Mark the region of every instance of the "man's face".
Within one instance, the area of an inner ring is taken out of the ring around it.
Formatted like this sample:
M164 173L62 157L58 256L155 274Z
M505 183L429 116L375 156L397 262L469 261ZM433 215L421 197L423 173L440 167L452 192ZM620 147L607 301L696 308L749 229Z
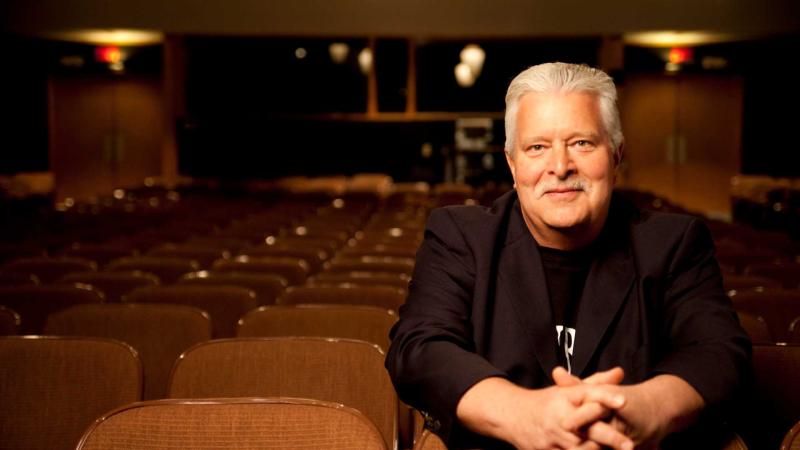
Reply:
M507 158L516 186L526 224L540 244L546 246L563 247L552 241L552 236L566 236L582 245L595 238L604 224L607 214L614 183L616 161L609 137L602 120L597 97L591 93L581 92L559 93L541 93L529 92L520 99L517 117L514 156Z

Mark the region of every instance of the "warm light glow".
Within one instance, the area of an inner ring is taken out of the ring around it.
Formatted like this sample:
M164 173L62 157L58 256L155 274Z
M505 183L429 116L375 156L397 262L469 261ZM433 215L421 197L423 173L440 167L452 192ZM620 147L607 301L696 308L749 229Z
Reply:
M120 29L110 29L106 30L96 29L88 29L86 30L79 30L45 33L46 36L54 39L61 40L85 43L96 45L133 46L154 45L163 42L164 38L164 34L160 32L142 30Z
M307 55L307 51L305 48L301 47L300 47L295 50L295 57L298 59L304 59Z
M474 78L477 78L481 72L483 64L485 60L485 52L481 47L475 44L468 44L460 53L461 62L467 64L471 70Z
M623 35L624 44L648 47L682 47L693 46L737 40L733 35L728 34L697 31L654 31L652 32L643 32L627 33Z
M457 65L454 70L456 80L459 86L464 87L471 87L475 81L475 77L471 68L467 64L462 62Z
M337 64L341 64L345 62L349 53L349 46L345 43L338 42L330 44L329 49L329 53L332 61Z
M367 48L362 49L358 56L358 61L361 72L365 75L369 74L372 68L373 62L373 54L371 49L367 47Z
M693 52L691 48L686 48L674 47L676 48L671 48L668 54L668 62L675 64L682 64L690 61L693 57Z
M120 63L123 59L123 54L119 47L113 46L107 46L103 47L96 47L95 54L97 61L112 64L116 64Z

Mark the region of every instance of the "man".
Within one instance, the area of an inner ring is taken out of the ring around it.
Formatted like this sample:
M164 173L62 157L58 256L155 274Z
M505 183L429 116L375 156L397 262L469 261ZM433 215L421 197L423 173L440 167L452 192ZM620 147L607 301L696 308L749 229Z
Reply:
M506 99L506 152L516 189L498 199L491 209L466 206L444 208L432 211L410 286L409 297L392 332L393 342L385 362L401 398L426 414L426 424L454 448L497 447L512 446L525 449L657 448L667 435L686 429L702 415L714 416L737 389L749 366L750 344L724 294L709 232L699 220L691 217L639 211L612 194L616 170L622 157L623 141L613 81L601 71L584 66L552 63L535 66L519 74L511 83Z

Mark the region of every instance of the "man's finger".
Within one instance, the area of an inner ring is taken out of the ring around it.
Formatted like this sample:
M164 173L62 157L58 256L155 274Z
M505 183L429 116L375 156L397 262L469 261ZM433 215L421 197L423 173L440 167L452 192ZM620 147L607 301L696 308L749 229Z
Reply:
M573 376L562 367L558 366L552 370L552 377L556 385L561 387L565 387L574 386L580 384L581 380L577 377Z
M584 403L562 421L562 427L568 430L575 432L582 428L590 425L594 422L601 420L607 417L611 414L612 410L596 402Z
M602 446L610 447L616 450L633 450L634 446L632 440L617 430L607 423L603 422L596 422L587 429L587 436L589 440L593 441Z
M572 447L571 450L601 450L601 449L600 445L592 441L584 441L579 445L575 447Z
M600 386L586 386L586 388L582 400L583 403L595 402L613 410L618 410L625 406L626 400L625 396L621 393L619 388L615 386L608 386L602 385Z
M617 384L621 383L624 377L624 370L620 367L615 367L613 368L602 372L598 372L582 380L584 383L591 384L613 384L617 385Z

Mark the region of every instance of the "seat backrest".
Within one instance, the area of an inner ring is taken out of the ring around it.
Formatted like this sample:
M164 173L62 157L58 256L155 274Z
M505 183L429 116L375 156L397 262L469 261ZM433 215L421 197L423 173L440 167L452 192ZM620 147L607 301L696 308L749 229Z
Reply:
M780 450L800 450L800 422L798 422L787 432L781 444Z
M800 290L770 289L755 291L743 291L731 296L734 309L738 312L745 312L757 316L763 317L767 324L771 335L776 342L786 342L791 321L796 317L800 316Z
M780 281L761 276L728 274L723 274L723 286L725 291L728 292L734 290L738 291L745 290L769 288L779 288L782 286Z
M767 325L765 321L762 317L742 312L737 313L741 325L747 333L753 343L766 344L770 344L774 342L772 338Z
M302 284L306 279L310 272L310 268L307 262L300 258L288 257L264 257L252 258L245 256L240 256L229 260L221 259L216 261L213 266L214 270L224 272L236 271L237 272L252 272L266 274L275 274L283 277L292 285Z
M136 250L132 246L121 243L95 244L82 243L74 244L61 252L65 256L83 258L97 262L100 268L104 267L109 262L114 259L136 255Z
M241 318L237 331L237 337L319 336L354 339L366 341L377 345L386 351L389 344L389 331L397 320L397 316L393 311L375 307L356 305L298 305L294 306L267 306L251 311Z
M78 305L51 315L43 329L46 334L58 335L102 337L115 339L126 343L135 349L141 358L144 374L144 399L165 398L168 379L175 360L186 350L194 345L211 339L211 322L207 313L199 309L183 305L161 304L121 304L100 304Z
M19 337L0 337L0 442L3 449L74 449L85 429L105 412L140 399L142 378L141 365L134 350L121 342L106 339L86 338Z
M236 325L240 317L249 311L258 307L255 292L242 287L230 286L171 285L173 286L155 286L136 289L124 297L123 301L129 303L153 303L180 304L195 307L205 311L210 315L213 327L213 336L219 338L235 336Z
M447 447L444 443L439 437L428 430L424 430L420 436L414 444L413 450L447 450Z
M139 256L137 257L129 257L112 260L106 267L106 271L132 271L137 270L151 273L157 276L163 284L170 284L174 283L184 274L196 271L200 269L199 263L194 260L185 258L147 256Z
M184 275L178 282L178 284L214 286L237 286L247 288L256 293L257 301L260 306L270 305L274 304L277 298L281 295L288 285L287 280L281 275L238 272L200 271Z
M358 257L335 257L325 264L325 270L330 272L351 271L368 271L389 272L402 273L410 276L414 267L414 258L408 258L385 256L362 256Z
M0 272L0 286L13 286L36 285L40 285L40 280L35 275L26 273L8 272Z
M796 289L800 287L800 263L785 262L780 264L772 263L749 264L744 270L745 274L756 276L760 276L776 280L786 289Z
M216 248L204 246L197 244L183 244L179 245L171 244L164 244L148 251L146 255L157 257L171 257L189 259L197 261L201 268L209 268L215 260L222 258L222 259L231 257L230 252Z
M201 343L184 353L176 363L172 373L169 394L172 398L232 397L255 396L281 396L310 398L341 403L362 412L375 423L389 448L394 448L397 438L397 399L393 386L383 365L384 354L378 346L363 341L323 338L248 338L228 339Z
M753 416L753 426L756 437L755 441L760 443L754 448L776 448L784 435L790 428L800 420L800 390L796 389L797 381L797 375L800 371L800 345L753 345L753 364L755 372L755 404L750 407L750 411L758 411Z
M46 318L51 314L77 304L94 303L99 303L103 301L102 295L95 289L90 286L80 285L70 285L54 286L32 286L0 287L0 304L15 310L19 315L21 319L20 334L41 334Z
M11 335L18 334L20 327L21 320L19 315L14 310L0 305L0 336Z
M251 258L274 257L294 257L299 258L306 262L309 266L309 272L313 273L320 270L324 261L328 258L328 253L321 249L309 247L297 247L286 245L276 245L267 245L255 246L240 250L240 255L246 255Z
M322 272L310 278L306 284L338 284L345 283L361 285L386 285L398 287L407 290L410 279L409 276L403 273L381 272L357 271L343 271L341 272Z
M13 260L7 263L2 267L2 271L7 272L31 274L35 275L42 283L49 283L57 280L68 273L74 272L97 271L97 263L86 259L62 257L58 258L42 257L31 257Z
M404 303L406 295L405 291L399 288L387 286L340 285L338 286L303 286L289 287L277 301L277 304L284 305L311 304L342 304L374 306L395 311Z
M72 273L64 276L58 281L68 283L79 283L91 285L103 293L105 298L106 302L120 302L123 296L135 289L141 287L159 285L160 281L156 275L139 271L125 271L123 272L88 272Z
M198 450L214 450L222 448L277 449L295 448L386 450L382 437L374 425L358 411L335 403L303 399L279 398L239 398L235 399L183 400L164 400L136 403L109 413L90 427L83 436L76 450L126 450L134 447L141 450L151 450L171 448L184 448Z

